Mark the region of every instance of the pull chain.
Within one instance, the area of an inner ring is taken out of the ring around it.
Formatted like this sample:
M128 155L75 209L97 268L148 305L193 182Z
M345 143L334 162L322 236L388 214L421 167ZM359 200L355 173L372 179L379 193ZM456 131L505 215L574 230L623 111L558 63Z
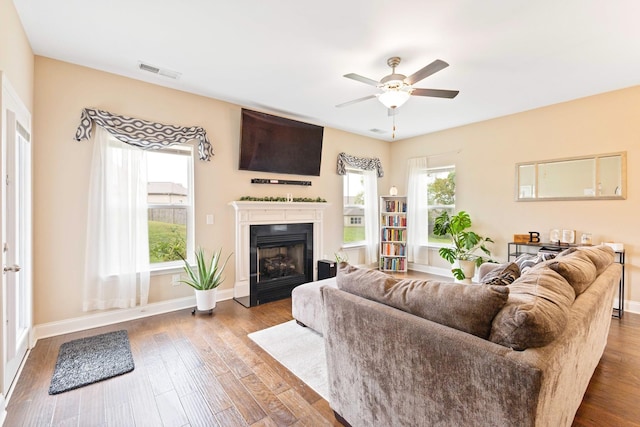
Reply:
M395 139L396 124L395 123L395 113L393 116L393 122L392 135L392 139Z

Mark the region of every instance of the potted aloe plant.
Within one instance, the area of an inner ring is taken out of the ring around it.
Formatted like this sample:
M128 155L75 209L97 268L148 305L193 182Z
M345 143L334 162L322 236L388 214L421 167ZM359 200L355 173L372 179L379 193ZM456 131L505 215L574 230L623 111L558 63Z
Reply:
M479 267L483 262L494 262L489 258L491 254L485 243L494 243L491 238L481 236L470 230L472 223L470 216L467 212L461 211L451 216L447 211L443 211L434 221L434 226L433 233L438 236L450 236L452 245L449 247L443 247L439 249L440 256L452 264L452 272L456 280L470 283L475 271L475 266ZM477 253L479 249L486 257Z
M196 262L195 273L185 258L181 256L184 262L184 270L187 276L187 280L180 280L180 282L191 286L195 291L197 306L197 310L202 311L212 310L216 304L216 288L221 285L224 280L222 274L232 253L222 262L221 249L214 253L209 261L206 260L206 256L203 249L199 248L195 253Z

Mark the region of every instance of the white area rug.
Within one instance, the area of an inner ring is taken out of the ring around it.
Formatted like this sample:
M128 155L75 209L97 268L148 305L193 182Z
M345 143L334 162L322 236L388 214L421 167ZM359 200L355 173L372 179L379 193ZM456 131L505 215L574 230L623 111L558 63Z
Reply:
M280 363L288 369L320 395L328 401L329 394L328 389L326 359L323 337L311 329L299 326L294 320L292 320L275 326L249 334L248 337L254 341Z

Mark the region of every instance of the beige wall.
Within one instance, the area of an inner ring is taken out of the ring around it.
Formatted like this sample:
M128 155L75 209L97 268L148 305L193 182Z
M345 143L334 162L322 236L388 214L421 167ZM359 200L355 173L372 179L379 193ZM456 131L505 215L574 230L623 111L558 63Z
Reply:
M324 243L326 254L331 255L340 249L342 240L342 178L336 174L336 161L338 153L345 150L352 155L380 157L385 167L389 157L389 143L325 128L320 177L285 176L238 170L240 123L240 106L157 86L42 57L35 56L35 101L34 128L39 136L34 155L35 325L81 316L82 274L84 255L88 180L92 145L89 141L75 142L73 138L82 107L95 107L116 113L170 124L199 125L206 129L215 151L212 162L196 161L195 174L196 208L196 245L212 250L222 246L227 253L234 250L235 243L233 210L228 203L244 195L259 196L282 196L291 192L296 197L323 197L331 204L326 212ZM190 287L171 287L170 275L152 277L150 303L193 294ZM250 184L252 177L274 177L311 180L311 187ZM234 267L226 269L226 280L221 289L229 289L234 281ZM214 214L214 225L205 225L206 214ZM385 179L380 179L380 188L389 188ZM359 259L359 252L352 252L351 260Z
M237 170L240 107L230 104L152 85L41 57L34 57L11 0L0 0L0 67L34 116L34 291L35 325L81 316L81 286L90 143L72 141L81 108L90 106L167 123L202 125L206 128L217 153L211 163L196 162L196 218L197 244L207 248L234 249L233 212L227 203L243 195L282 195L291 191L295 196L324 197L332 204L326 213L325 251L328 256L341 248L342 225L341 202L342 180L335 172L335 157L343 150L355 155L381 157L387 175L379 181L379 192L384 194L392 183L399 187L400 195L406 192L406 160L412 157L450 153L457 160L458 208L470 211L479 231L495 238L494 255L506 260L506 244L513 234L536 230L546 234L550 228L570 228L593 233L594 243L605 240L623 242L627 250L627 299L640 305L640 278L639 261L635 260L640 232L633 221L640 206L636 164L640 165L640 124L634 114L640 101L640 87L635 87L389 144L329 128L325 129L321 177L299 177L312 180L312 187L285 187L249 184L250 177L271 175ZM628 196L626 201L514 202L514 165L518 162L607 152L628 151ZM168 276L153 278L150 300L160 301L191 294L189 288L171 287ZM352 263L363 262L360 251L347 251ZM429 254L422 261L444 266L436 255ZM207 213L214 213L216 224L207 226L204 220ZM224 288L229 288L235 279L231 267Z
M12 0L0 0L0 71L4 72L10 83L29 111L33 112L33 92L34 58L30 45L14 6Z
M626 248L627 274L625 298L633 301L636 310L640 309L640 232L636 223L640 209L640 189L637 185L640 172L640 121L637 116L640 103L640 86L581 99L393 143L389 168L390 178L399 188L400 194L406 191L406 163L409 158L449 153L455 159L457 184L457 210L469 211L478 231L493 238L496 242L493 246L495 256L504 261L507 257L507 244L514 234L538 231L547 237L550 228L575 229L578 240L582 232L592 232L594 244L603 241L623 242ZM627 199L620 201L571 201L515 202L515 163L612 152L628 151ZM429 255L424 255L422 262L443 265L436 254L431 251Z

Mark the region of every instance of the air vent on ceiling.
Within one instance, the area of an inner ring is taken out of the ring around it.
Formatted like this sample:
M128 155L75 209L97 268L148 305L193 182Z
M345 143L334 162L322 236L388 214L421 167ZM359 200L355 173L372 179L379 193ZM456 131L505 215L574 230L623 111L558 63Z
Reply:
M156 66L141 62L138 62L138 65L141 70L160 75L166 77L174 79L180 79L181 73L174 71L166 69L161 68Z
M368 130L373 133L382 134L387 133L387 131L381 129L375 128L370 129Z

